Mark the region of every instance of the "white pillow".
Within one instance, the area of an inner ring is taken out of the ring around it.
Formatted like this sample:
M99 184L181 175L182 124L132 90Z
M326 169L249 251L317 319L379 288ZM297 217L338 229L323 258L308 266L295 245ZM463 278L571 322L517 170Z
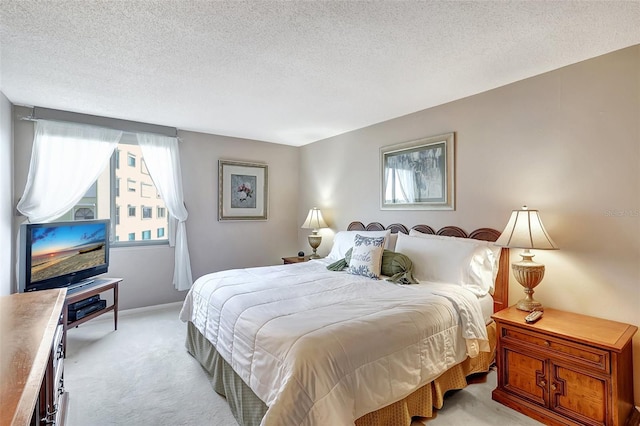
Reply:
M399 233L395 251L404 254L412 260L414 267L414 276L417 280L456 284L462 286L464 282L469 280L469 265L476 246L451 240L426 238L421 238Z
M499 262L502 248L494 244L494 242L465 238L427 234L411 229L409 235L421 238L447 240L453 240L462 243L474 245L479 248L470 261L469 279L471 280L469 284L473 286L477 286L483 290L487 288L489 292L493 292L497 275L499 268ZM482 247L488 249L483 251Z
M364 276L375 279L379 279L380 274L385 241L386 237L365 237L359 234L354 238L354 244L347 272L351 274Z
M397 237L398 233L390 233L387 243L385 248L391 251L395 251L396 241L397 243Z
M327 257L330 260L338 260L343 259L347 251L354 246L354 239L357 234L368 237L385 237L385 248L388 249L390 230L386 230L382 231L339 231L334 237L333 245L331 250Z

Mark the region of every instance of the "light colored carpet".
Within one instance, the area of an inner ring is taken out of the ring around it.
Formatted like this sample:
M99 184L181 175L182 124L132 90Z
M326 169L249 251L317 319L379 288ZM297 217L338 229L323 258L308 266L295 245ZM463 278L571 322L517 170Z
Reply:
M213 392L208 377L197 361L187 353L184 346L187 326L177 318L181 304L170 304L154 307L120 312L118 331L113 331L113 314L106 314L67 332L67 357L65 361L65 386L70 395L67 426L150 425L237 426L224 398ZM539 423L491 400L491 390L495 388L496 374L492 371L477 383L447 395L444 408L429 422L413 422L417 426L424 424L429 426L452 425L510 425L533 426Z

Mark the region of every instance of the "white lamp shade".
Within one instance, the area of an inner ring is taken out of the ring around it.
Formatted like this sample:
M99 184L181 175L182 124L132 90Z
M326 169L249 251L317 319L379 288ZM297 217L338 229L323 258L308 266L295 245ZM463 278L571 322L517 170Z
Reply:
M314 207L314 208L310 209L308 215L301 228L306 229L312 229L317 230L321 228L325 228L328 227L322 216L321 212L318 208Z
M558 248L547 232L543 225L537 210L528 210L525 205L521 210L513 210L510 218L504 230L495 243L495 245L512 248L552 250Z

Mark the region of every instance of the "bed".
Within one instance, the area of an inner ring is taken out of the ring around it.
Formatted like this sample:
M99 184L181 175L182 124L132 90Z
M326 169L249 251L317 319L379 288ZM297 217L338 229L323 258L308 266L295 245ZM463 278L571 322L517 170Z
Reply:
M216 272L199 278L187 295L180 316L188 325L186 348L212 377L214 390L225 397L238 423L245 426L298 425L355 425L359 426L410 425L412 417L432 417L433 408L441 408L445 391L466 387L466 376L487 371L495 355L495 326L490 318L490 314L507 306L509 251L493 247L488 243L497 239L500 232L484 227L468 234L458 227L448 226L436 232L429 226L417 225L410 229L399 223L385 227L378 223L351 222L346 232L337 234L329 259L296 264ZM475 280L465 275L464 285L450 285L455 280L420 280L420 284L405 285L327 269L328 265L341 256L339 239L352 243L352 234L378 241L383 234L385 247L398 247L410 257L423 278L426 269L448 271L437 264L453 263L458 251L472 247L473 259L479 258L477 253L498 252L492 272L490 294L463 286ZM442 262L425 261L424 254L433 247L445 247Z

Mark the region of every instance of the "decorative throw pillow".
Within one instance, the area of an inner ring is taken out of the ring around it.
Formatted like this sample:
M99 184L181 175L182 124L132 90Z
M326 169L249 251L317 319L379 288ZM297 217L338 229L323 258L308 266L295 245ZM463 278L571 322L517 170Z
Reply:
M375 279L379 279L381 268L382 258L385 242L385 237L365 237L359 234L354 237L354 244L347 272L351 274L364 276Z
M340 231L334 236L332 249L326 257L330 260L336 261L344 258L347 251L354 246L355 235L359 235L369 237L386 237L385 248L389 249L389 242L390 230L383 231Z
M413 277L413 263L406 255L388 250L385 249L382 257L381 274L388 276L387 281L389 281L401 284L415 284L419 282Z
M327 269L333 271L341 271L348 267L352 252L352 248L350 248L345 254L344 258L336 261L327 266Z

